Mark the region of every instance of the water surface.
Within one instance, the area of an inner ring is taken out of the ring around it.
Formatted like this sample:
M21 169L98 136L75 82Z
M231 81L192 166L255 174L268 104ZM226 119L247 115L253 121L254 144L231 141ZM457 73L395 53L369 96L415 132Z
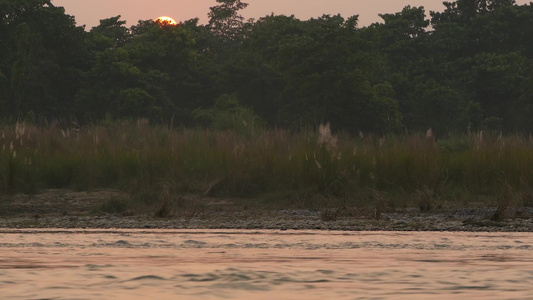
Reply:
M24 230L0 229L0 294L3 299L279 299L446 299L455 298L530 299L533 294L533 233L379 232L200 230Z

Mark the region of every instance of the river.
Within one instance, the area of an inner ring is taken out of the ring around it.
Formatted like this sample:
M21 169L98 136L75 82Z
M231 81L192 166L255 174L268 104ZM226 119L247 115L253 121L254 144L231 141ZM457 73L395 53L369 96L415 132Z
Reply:
M533 299L533 233L405 232L280 231L266 230L127 230L0 229L0 299L322 299L508 299Z

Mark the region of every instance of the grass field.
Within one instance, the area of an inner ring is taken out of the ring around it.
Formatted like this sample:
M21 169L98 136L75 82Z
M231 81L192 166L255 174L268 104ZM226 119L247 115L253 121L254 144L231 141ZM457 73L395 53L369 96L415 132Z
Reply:
M531 137L480 132L437 139L430 133L390 136L332 134L327 126L321 126L315 131L293 132L281 129L240 131L216 131L205 129L179 129L149 124L143 119L136 121L112 122L101 125L81 127L74 124L52 124L38 127L21 123L0 128L0 194L26 193L33 194L45 188L85 190L105 188L119 189L128 193L132 200L151 202L179 201L181 195L188 194L246 198L252 204L285 207L325 208L326 214L329 207L354 206L375 207L377 215L382 210L408 206L418 206L423 211L445 206L462 206L475 205L486 206L533 205L533 141Z

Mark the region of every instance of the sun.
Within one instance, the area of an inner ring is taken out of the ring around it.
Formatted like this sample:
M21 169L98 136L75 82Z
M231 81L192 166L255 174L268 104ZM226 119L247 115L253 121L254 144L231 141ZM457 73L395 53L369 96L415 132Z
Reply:
M162 25L177 25L177 23L173 18L166 16L162 16L155 19L155 22L160 23Z

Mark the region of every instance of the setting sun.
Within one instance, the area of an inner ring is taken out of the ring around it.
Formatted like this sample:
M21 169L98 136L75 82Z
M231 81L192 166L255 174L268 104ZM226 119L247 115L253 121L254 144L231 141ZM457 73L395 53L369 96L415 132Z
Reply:
M155 22L159 23L163 25L177 25L177 23L173 18L166 16L162 16L155 19Z

